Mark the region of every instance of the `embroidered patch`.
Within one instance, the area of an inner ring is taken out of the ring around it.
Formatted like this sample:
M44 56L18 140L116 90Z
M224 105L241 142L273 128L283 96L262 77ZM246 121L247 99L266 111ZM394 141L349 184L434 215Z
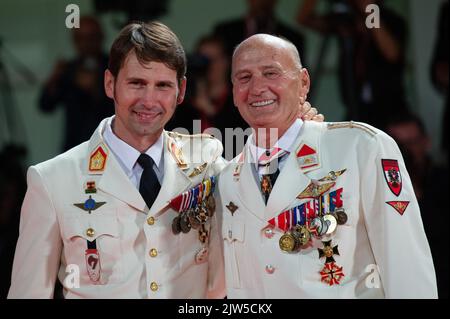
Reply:
M387 204L391 206L401 215L403 215L410 202L408 201L388 201Z
M301 170L304 170L312 168L318 166L319 164L318 154L317 154L316 150L309 146L305 144L302 144L296 154L299 165Z
M402 180L397 160L387 159L382 159L382 166L387 184L388 184L389 188L394 195L399 196L401 192L402 188Z
M97 249L87 249L85 252L85 256L87 271L90 279L94 282L98 282L100 279L101 273L101 269L100 258L99 253Z
M89 164L89 171L92 172L96 173L101 172L105 169L107 158L108 156L107 149L101 145L99 145L93 153L92 152L90 157Z

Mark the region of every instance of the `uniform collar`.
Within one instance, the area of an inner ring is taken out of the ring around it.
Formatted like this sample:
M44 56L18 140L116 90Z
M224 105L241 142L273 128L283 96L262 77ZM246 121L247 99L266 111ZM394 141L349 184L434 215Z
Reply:
M278 147L288 152L289 153L293 151L292 149L298 137L303 124L303 121L300 119L296 119L292 125L288 129L275 144L269 151L272 151L274 147ZM266 152L266 149L255 145L254 141L254 137L253 133L249 139L249 150L256 166L258 166L258 160L262 154Z
M132 172L134 166L138 158L141 153L137 150L119 138L112 130L112 124L114 120L115 116L108 119L103 136L105 141L128 175ZM162 132L158 139L145 153L151 157L154 161L159 170L160 167L163 147L163 135Z

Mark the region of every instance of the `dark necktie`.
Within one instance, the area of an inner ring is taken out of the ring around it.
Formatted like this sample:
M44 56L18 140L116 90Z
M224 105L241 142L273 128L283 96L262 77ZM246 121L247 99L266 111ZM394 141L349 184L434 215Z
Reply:
M142 153L139 157L137 161L143 169L142 175L140 180L139 191L148 207L151 208L159 192L161 187L157 177L153 169L154 161L149 155Z

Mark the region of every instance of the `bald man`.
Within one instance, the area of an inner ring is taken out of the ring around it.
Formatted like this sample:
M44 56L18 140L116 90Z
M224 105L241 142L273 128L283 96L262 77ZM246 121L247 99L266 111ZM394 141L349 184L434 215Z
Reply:
M296 117L297 105L305 101L310 85L309 73L301 64L298 52L294 45L280 38L260 33L242 42L234 51L232 63L232 77L234 102L242 116L253 129L253 135L249 137L242 153L219 176L219 204L223 212L222 235L224 242L227 294L229 298L437 298L434 268L417 201L401 154L396 144L387 134L367 124L355 122L304 122Z

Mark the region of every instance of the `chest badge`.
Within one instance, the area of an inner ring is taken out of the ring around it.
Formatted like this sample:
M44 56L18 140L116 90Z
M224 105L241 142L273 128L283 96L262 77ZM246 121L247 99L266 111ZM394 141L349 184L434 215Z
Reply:
M75 206L83 210L88 212L90 214L92 214L90 213L107 203L105 202L97 202L93 199L91 195L90 195L88 199L83 203L74 203L74 207Z
M230 203L227 205L226 206L227 208L230 212L232 216L233 216L235 212L238 208L237 204L236 206L231 200Z

